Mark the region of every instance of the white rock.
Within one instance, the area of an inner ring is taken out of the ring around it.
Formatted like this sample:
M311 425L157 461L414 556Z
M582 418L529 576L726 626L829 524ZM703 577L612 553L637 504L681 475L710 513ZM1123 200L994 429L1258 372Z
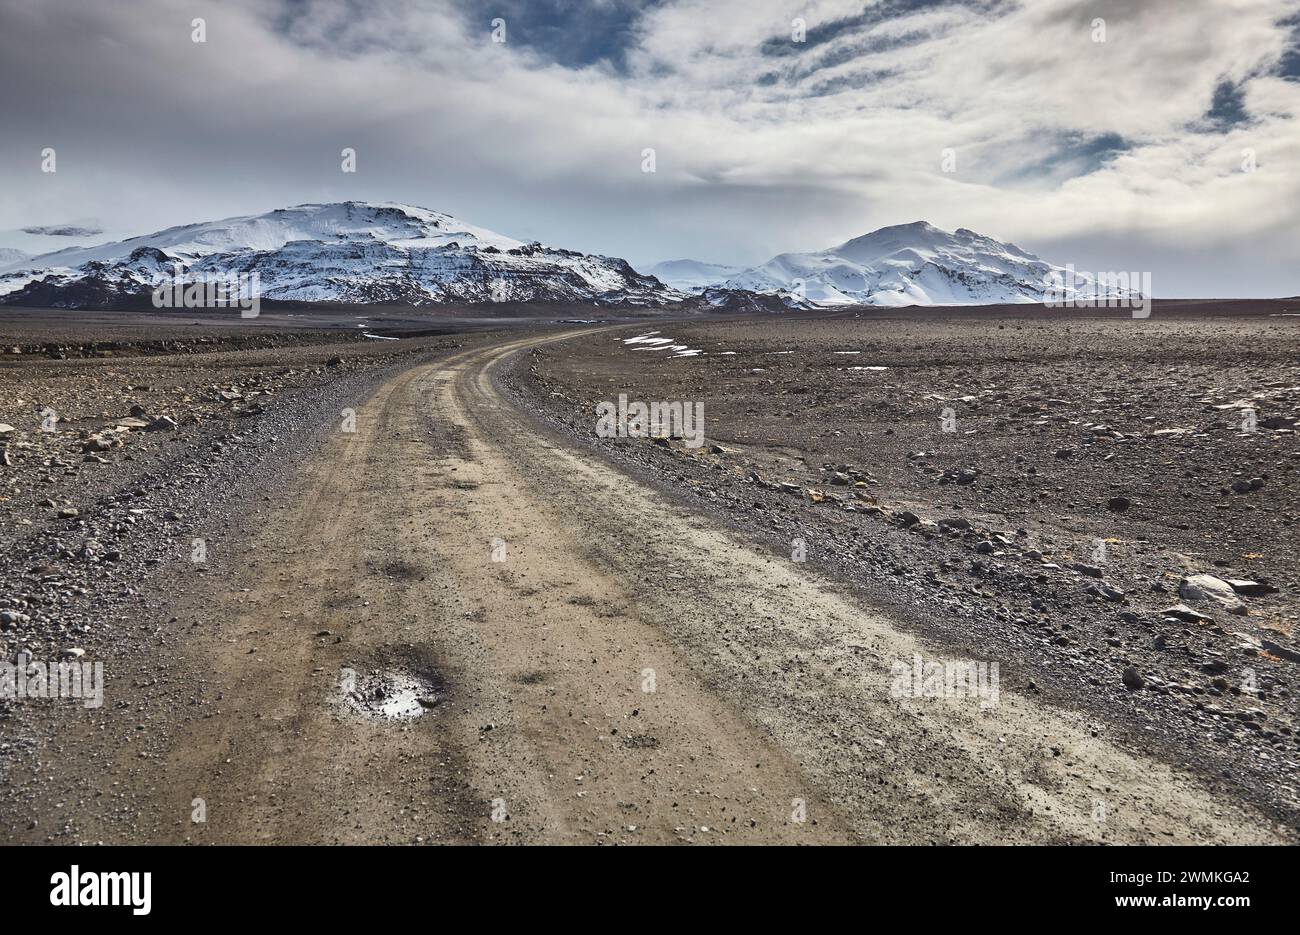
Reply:
M1231 613L1241 615L1247 614L1246 605L1238 598L1230 585L1224 580L1208 574L1199 574L1184 578L1179 584L1179 594L1183 599L1197 603L1215 602Z

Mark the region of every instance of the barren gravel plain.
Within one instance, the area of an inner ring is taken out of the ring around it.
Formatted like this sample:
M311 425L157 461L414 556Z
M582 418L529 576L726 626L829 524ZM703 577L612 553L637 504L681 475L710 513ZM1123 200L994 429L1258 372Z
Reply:
M1287 824L1295 821L1297 760L1297 548L1300 393L1300 317L1196 317L1160 320L1012 318L765 320L633 328L535 351L529 375L554 418L577 435L590 434L593 406L602 399L700 400L705 412L707 444L695 449L631 439L594 442L628 469L684 494L697 508L750 532L779 554L801 539L808 564L865 595L964 658L999 660L1006 687L1093 716L1092 729L1196 770L1216 786L1266 806Z
M0 699L0 835L12 843L1289 843L1297 838L1297 501L1300 317L1213 313L1138 320L972 313L610 324L401 321L366 340L354 322L323 316L246 325L162 328L154 321L0 321L0 649L6 662L103 661L103 706L38 697ZM596 406L619 399L703 404L704 438L598 438ZM954 659L998 665L995 696L899 692L899 672Z

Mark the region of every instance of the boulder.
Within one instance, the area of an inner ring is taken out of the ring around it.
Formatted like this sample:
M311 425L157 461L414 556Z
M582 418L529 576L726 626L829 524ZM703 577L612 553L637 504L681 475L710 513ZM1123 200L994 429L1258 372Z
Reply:
M1231 586L1224 580L1212 575L1200 574L1183 578L1179 586L1179 596L1193 603L1217 603L1230 613L1241 615L1247 614L1246 605L1239 599Z

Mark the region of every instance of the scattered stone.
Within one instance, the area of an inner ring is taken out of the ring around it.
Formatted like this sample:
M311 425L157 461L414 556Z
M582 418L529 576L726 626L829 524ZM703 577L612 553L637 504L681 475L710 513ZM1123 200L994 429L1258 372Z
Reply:
M1204 622L1213 622L1213 619L1202 614L1183 604L1179 604L1161 611L1162 616L1176 619L1180 621L1193 623Z
M949 469L943 472L937 481L941 485L945 485L955 483L961 485L968 485L974 483L978 476L979 472L973 468L964 468L962 469Z
M1108 601L1117 603L1123 600L1125 596L1125 592L1121 589L1115 587L1104 582L1100 582L1089 586L1088 592L1099 596Z
M1226 579L1226 583L1235 593L1247 596L1264 596L1269 594L1278 593L1279 589L1269 584L1250 580L1236 579Z
M0 611L0 626L7 629L25 624L31 621L29 615L13 610L8 610L4 611Z
M96 434L98 435L92 435L81 442L81 451L85 453L105 451L109 450L117 446L117 440Z
M1246 605L1237 597L1232 587L1225 581L1215 576L1203 574L1183 578L1179 586L1179 596L1194 603L1216 602L1230 613L1242 615L1247 613Z

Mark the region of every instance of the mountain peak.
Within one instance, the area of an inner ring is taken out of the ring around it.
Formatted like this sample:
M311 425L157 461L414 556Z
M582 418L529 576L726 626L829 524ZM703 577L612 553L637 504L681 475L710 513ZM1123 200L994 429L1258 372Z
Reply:
M884 227L818 253L781 255L765 264L726 280L727 287L764 292L792 290L819 304L856 304L890 306L919 305L971 305L1042 302L1046 293L1046 276L1059 269L1011 244L1005 244L965 228L950 233L922 220L912 222Z

